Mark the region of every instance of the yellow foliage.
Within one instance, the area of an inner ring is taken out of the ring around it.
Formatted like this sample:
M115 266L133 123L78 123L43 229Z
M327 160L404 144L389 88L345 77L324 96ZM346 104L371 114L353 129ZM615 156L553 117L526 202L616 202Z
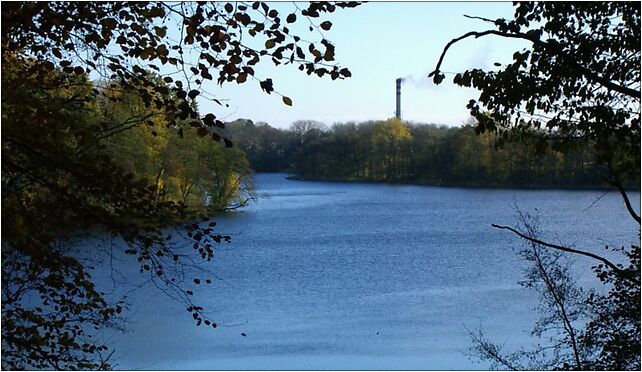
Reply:
M396 144L402 142L411 140L412 136L408 126L399 119L395 118L392 118L385 121L379 122L375 124L374 129L373 139L375 143L385 143Z

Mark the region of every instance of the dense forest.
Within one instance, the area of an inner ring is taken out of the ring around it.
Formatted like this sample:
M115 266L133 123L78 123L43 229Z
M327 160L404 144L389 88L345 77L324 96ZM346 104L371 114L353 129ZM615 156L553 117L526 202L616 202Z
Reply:
M472 121L460 127L450 127L431 124L406 123L397 119L359 123L338 123L329 128L316 121L297 121L287 130L274 128L265 123L254 123L250 120L240 119L227 124L226 133L245 152L251 168L257 172L293 172L298 178L329 180L406 182L436 185L478 186L487 187L503 186L518 187L561 187L576 188L605 186L603 176L608 173L607 165L600 161L592 147L584 142L565 152L539 146L536 137L524 136L522 141L506 143L496 133L488 132L481 134L475 132L476 122Z

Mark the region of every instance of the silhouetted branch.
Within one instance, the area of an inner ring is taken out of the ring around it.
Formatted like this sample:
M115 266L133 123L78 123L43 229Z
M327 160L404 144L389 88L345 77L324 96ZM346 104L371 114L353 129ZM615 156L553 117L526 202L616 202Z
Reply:
M427 76L431 77L440 72L440 68L444 58L449 48L454 44L466 38L473 37L477 38L489 35L494 35L502 37L526 40L549 51L563 59L569 66L573 67L583 74L588 79L598 83L607 88L638 100L640 99L640 91L616 84L583 66L579 65L572 56L569 56L561 52L559 45L549 42L542 41L534 34L526 33L512 33L493 30L487 30L480 32L472 31L450 41L444 48L435 69Z
M495 24L496 20L494 20L478 16L472 16L464 14L463 16L466 18L473 19L481 20L487 22Z
M103 129L97 133L97 140L100 141L107 138L122 132L133 128L137 126L147 120L155 116L159 116L159 113L150 113L140 116L133 116L128 118L123 122L114 126L107 128Z
M567 296L564 289L564 283L560 283L559 276L557 280L553 279L546 266L551 266L544 263L539 251L536 247L537 242L532 242L532 254L540 277L545 285L557 308L559 316L561 319L563 327L570 341L573 352L573 356L577 370L583 370L580 354L578 349L576 332L570 318L566 302ZM534 232L531 227L526 226L530 236L532 237ZM523 222L526 222L522 215Z
M476 346L475 349L482 357L493 361L499 365L501 365L503 369L515 371L523 369L511 363L507 358L503 356L499 347L485 339L483 335L480 330L477 335L471 331L468 331L469 334Z
M523 233L511 227L494 224L491 224L492 227L508 230L514 233L524 239L537 244L562 251L586 256L597 260L603 263L614 271L619 276L625 279L638 282L639 278L628 271L620 268L605 258L592 253L559 245L548 243Z
M623 199L626 206L627 210L637 223L640 224L641 220L640 216L635 212L631 204L627 194L623 186L621 181L615 172L612 168L611 164L609 163L609 169L613 177L613 180L605 179L607 182L617 188L621 195Z

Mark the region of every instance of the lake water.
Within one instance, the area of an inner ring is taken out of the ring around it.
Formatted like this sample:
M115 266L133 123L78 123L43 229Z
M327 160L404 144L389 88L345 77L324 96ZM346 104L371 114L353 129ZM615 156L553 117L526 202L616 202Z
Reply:
M490 339L517 347L531 344L529 333L536 316L532 310L538 297L518 284L525 266L517 253L522 243L508 232L491 228L490 223L515 225L515 205L525 212L539 211L542 230L551 241L569 243L598 252L605 245L624 246L636 242L639 226L629 217L618 194L594 191L526 190L496 190L374 184L353 184L287 181L284 174L260 174L255 177L259 200L248 208L216 218L220 231L232 235L232 243L217 247L215 259L207 266L219 277L212 285L201 287L194 295L220 325L217 329L196 326L184 306L167 298L150 284L131 293L125 333L110 334L108 341L117 349L113 357L117 369L250 369L254 370L277 369L487 369L488 364L478 364L465 355L471 343L467 330L483 329ZM597 284L589 269L592 261L577 259L580 281L589 287ZM133 258L116 256L114 264L135 285L139 274L127 272ZM639 205L639 193L633 194L633 203Z

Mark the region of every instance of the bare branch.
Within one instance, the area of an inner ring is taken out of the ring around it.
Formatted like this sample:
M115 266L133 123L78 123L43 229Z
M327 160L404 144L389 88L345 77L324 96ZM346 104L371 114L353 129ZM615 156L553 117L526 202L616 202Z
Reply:
M481 20L485 22L487 22L495 24L496 20L494 20L478 16L472 16L464 14L463 16L466 18L470 19L474 19Z
M578 254L592 258L601 262L613 270L616 274L622 278L633 281L637 283L640 279L632 273L630 271L624 270L618 267L610 261L605 258L592 253L563 246L549 243L540 240L531 236L529 236L511 227L494 224L491 224L492 227L508 230L514 233L522 238L531 242L539 244L543 246L551 248L570 253Z
M475 350L481 354L483 358L488 359L492 361L501 366L507 370L517 371L524 369L519 366L515 365L508 360L502 354L499 346L492 343L485 339L481 331L476 334L471 331L468 331L469 334L476 346Z
M579 351L578 350L576 333L568 313L565 300L566 297L563 292L559 287L557 282L553 279L547 270L537 247L537 243L531 241L532 247L532 253L535 260L536 266L540 276L547 288L547 292L551 295L558 310L563 324L563 328L570 340L577 369L581 370L583 369ZM530 236L533 236L533 231L531 227L527 227ZM523 221L526 222L523 216L522 217Z
M623 199L626 206L627 210L634 220L639 224L641 223L641 219L639 215L635 211L633 208L626 192L621 181L613 169L610 163L608 163L609 169L613 177L613 180L605 179L605 181L617 188L621 195Z

